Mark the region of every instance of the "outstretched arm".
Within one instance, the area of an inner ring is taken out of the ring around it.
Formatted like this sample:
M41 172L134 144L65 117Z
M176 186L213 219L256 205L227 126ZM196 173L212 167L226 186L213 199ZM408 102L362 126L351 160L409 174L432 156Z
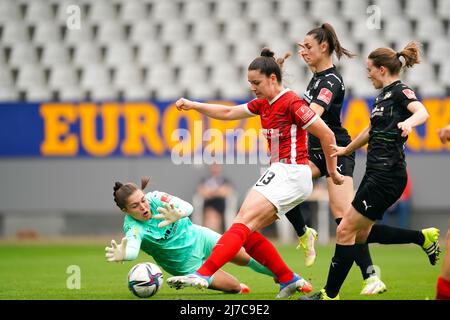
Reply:
M428 119L429 115L425 107L422 103L418 101L410 102L407 107L409 111L414 114L408 118L404 121L398 123L398 127L402 132L402 137L405 137L409 135L414 127L422 124Z
M334 157L339 156L343 156L348 155L352 153L367 143L369 139L370 125L364 129L350 144L345 147L338 146L335 144L331 145L331 147L334 152L331 156Z
M330 146L336 144L335 136L331 129L330 129L320 117L316 117L318 118L310 125L305 129L310 133L320 139L321 146L326 159L327 170L330 176L335 184L340 185L344 182L344 178L337 170L337 159L331 156L332 152L332 148Z
M204 103L193 101L183 98L181 98L176 102L176 106L179 111L186 110L195 110L209 117L220 120L236 120L250 117L255 116L248 113L245 108L245 105L232 106L228 106L219 104L212 104Z

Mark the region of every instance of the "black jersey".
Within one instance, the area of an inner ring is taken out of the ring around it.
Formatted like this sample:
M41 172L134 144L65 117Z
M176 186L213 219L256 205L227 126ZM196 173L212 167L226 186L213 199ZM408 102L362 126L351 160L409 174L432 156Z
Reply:
M370 122L371 126L369 134L369 139L367 161L367 169L372 169L385 171L389 171L406 168L404 149L405 142L407 141L407 137L401 137L402 131L398 128L397 124L405 120L413 114L407 108L408 104L417 100L414 91L404 84L399 79L384 88L381 93L377 96L371 114Z
M334 66L330 68L314 74L304 93L304 98L308 104L315 103L324 108L325 110L321 117L328 126L335 134L337 144L341 146L346 146L352 141L346 129L342 127L340 117L341 110L344 99L345 91L344 83L341 76ZM308 148L311 150L321 150L320 140L311 134L308 134Z

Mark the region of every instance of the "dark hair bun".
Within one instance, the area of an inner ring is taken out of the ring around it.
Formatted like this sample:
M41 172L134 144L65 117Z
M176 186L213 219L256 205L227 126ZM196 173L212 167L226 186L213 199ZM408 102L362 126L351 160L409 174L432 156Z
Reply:
M115 182L114 189L113 187L114 192L115 192L123 186L124 185L120 182Z
M275 54L273 54L275 53L268 48L266 47L264 48L263 48L260 55L265 57L269 57L273 58Z

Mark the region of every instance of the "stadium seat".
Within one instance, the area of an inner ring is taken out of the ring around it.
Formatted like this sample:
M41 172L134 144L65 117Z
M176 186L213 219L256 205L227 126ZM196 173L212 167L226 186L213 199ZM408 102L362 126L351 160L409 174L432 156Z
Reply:
M201 0L187 0L183 2L183 7L182 16L184 20L190 22L200 21L211 18L211 5L209 1Z
M433 16L429 16L427 17L423 17L417 20L416 25L415 38L420 41L424 42L428 42L432 39L440 38L445 36L444 23L440 19ZM449 40L446 41L450 41L450 38Z
M157 26L154 22L146 20L138 20L131 23L131 29L129 39L130 42L135 45L142 45L147 43L156 39L157 31Z
M16 83L18 90L26 90L33 87L38 86L45 86L45 74L43 69L39 66L35 64L29 63L28 64L24 64L20 66Z
M55 22L66 25L69 17L71 18L75 17L73 8L77 8L79 10L81 27L82 27L86 24L89 24L87 20L87 7L85 4L86 2L82 0L58 0L54 3L57 7L55 21Z
M83 22L80 29L72 29L66 28L65 31L64 42L70 45L76 46L83 45L84 43L93 41L93 30L92 25L86 22Z
M48 21L43 21L38 23L34 28L33 43L40 45L44 45L51 42L58 42L62 40L62 31L60 25L56 23L52 20Z
M182 21L175 19L173 20L169 20L164 23L161 28L160 38L161 42L168 44L175 43L177 42L186 40L187 34L187 25Z
M301 19L297 19L289 21L288 20L287 30L287 34L288 40L290 40L294 43L303 42L304 38L309 31L318 26L318 25L308 18L303 18Z
M122 90L126 90L130 87L142 85L144 83L143 70L134 64L132 63L125 63L117 66L117 69L115 70L114 83L115 87Z
M241 76L237 66L229 62L225 62L214 66L211 71L211 77L210 82L219 87L225 83L223 82L230 82L242 84L243 86L247 86L246 81L247 75Z
M283 38L283 37L285 33L283 23L279 20L274 19L272 20L263 20L259 22L256 23L256 38L260 41L264 41L268 39L274 39Z
M407 0L409 1L405 1L405 12L410 18L417 19L422 19L426 17L430 17L433 16L434 11L433 6L433 2L431 1L415 0Z
M17 43L22 42L28 42L30 38L29 35L29 30L27 26L21 21L9 21L3 26L1 42L3 46L11 46Z
M105 45L119 41L125 41L125 32L124 27L121 23L116 21L111 20L109 21L104 21L98 26L98 30L96 40L100 45Z
M323 21L328 19L328 18L332 17L338 12L338 8L337 1L333 0L315 0L310 2L309 3L310 7L309 8L309 13L311 16L319 21Z
M446 61L442 63L440 67L440 73L439 71L438 81L442 84L448 87L450 87L450 63L447 61Z
M200 64L195 64L191 63L184 66L180 68L177 82L180 86L185 87L190 87L188 86L194 87L199 84L206 83L208 82L207 68Z
M371 29L368 26L368 21L365 15L361 18L357 18L352 21L351 26L352 24L351 30L352 30L351 34L353 38L357 41L361 41L368 42L373 38L378 38L382 35L380 35L381 23L380 24L380 29L375 28L378 26L373 26L370 24Z
M260 43L248 41L244 42L237 43L233 46L232 55L232 61L236 62L237 64L246 68L253 60L259 56L263 48Z
M0 101L5 102L17 102L19 99L19 94L14 87L15 86L0 86Z
M274 14L274 8L272 0L248 0L244 2L246 5L245 15L247 19L249 19L254 22L263 21L267 22L275 20L270 19Z
M380 14L382 19L390 19L391 17L395 17L402 16L402 10L401 1L385 0L373 0L373 4L380 8Z
M106 49L104 62L110 67L115 67L119 66L123 64L128 64L134 61L134 55L133 48L126 42L116 41L118 42L110 42Z
M416 65L411 69L406 69L405 73L405 81L408 85L415 86L419 86L423 84L430 83L434 83L435 81L435 77L433 67L432 65L424 63L419 63L421 64Z
M92 65L84 65L82 72L81 79L80 83L82 88L88 90L96 89L99 87L105 87L110 85L111 83L109 70L104 66L100 64L94 64Z
M447 60L449 52L450 52L450 42L448 38L444 37L439 37L441 38L435 38L433 39L434 41L429 42L427 58L429 62L436 63L440 63Z
M215 4L215 9L214 14L216 19L221 22L226 22L232 19L235 20L240 20L241 16L242 16L243 10L242 3L239 1L230 1L216 0L214 4Z
M183 88L173 84L166 84L158 87L154 92L155 97L161 101L171 101L175 100L184 96L184 92Z
M48 1L38 0L34 0L26 2L26 8L25 13L24 20L28 23L34 24L46 21L52 21L54 18L53 12L50 4Z
M208 83L199 83L201 84L196 84L192 86L186 87L186 97L190 99L197 100L201 100L216 99L217 97L217 93L213 86Z
M363 16L366 17L368 16L367 9L369 6L367 1L365 0L359 0L357 1L342 1L341 4L341 11L340 11L342 16L348 19L352 19L355 17L359 17Z
M59 42L53 42L51 43L47 43L43 49L41 60L41 64L46 67L65 65L70 63L70 58L69 51L63 43Z
M53 100L52 99L53 96L51 91L47 88L48 87L35 85L30 87L26 90L26 100L32 102L37 102Z
M157 1L152 3L152 8L151 12L150 19L154 21L161 22L166 25L170 22L167 21L177 21L179 16L180 11L179 4L173 1Z
M141 67L145 67L150 66L156 63L165 62L167 58L166 50L165 46L161 45L161 44L154 41L148 41L141 44L138 48L137 52L136 61Z
M12 47L9 62L10 66L15 67L19 67L24 64L34 64L38 62L37 53L36 47L33 44L25 42L18 42Z
M152 89L158 88L160 86L168 86L175 83L175 76L173 68L169 65L165 64L155 64L148 68L147 70L146 85Z
M247 99L253 96L248 85L247 86L232 82L230 83L226 82L216 88L219 93L219 97L223 99L237 100L246 99Z
M449 16L450 18L450 1L446 0L437 0L437 5L436 12L440 17L444 19L448 19Z
M416 93L420 97L426 97L433 98L431 97L440 98L445 97L446 93L446 89L445 86L438 82L424 82L426 83L422 83Z
M78 85L78 81L77 70L71 65L60 65L55 68L52 68L50 72L48 84L49 87L54 90L59 90L66 87L72 87Z
M234 18L225 22L224 31L224 36L225 40L232 42L237 42L235 43L240 44L245 41L238 42L236 39L246 40L252 38L252 28L251 23L245 20L242 20Z
M8 66L2 66L4 65L1 66L2 72L0 72L0 87L6 87L10 88L14 86L14 81L11 70L10 69Z
M362 51L360 57L363 59L364 63L369 54L373 51L378 48L388 47L389 45L381 36L379 37L370 38L362 39L360 40L363 46Z
M104 23L108 21L116 21L117 13L116 7L112 1L104 0L97 0L93 1L86 2L89 6L88 16L87 17L90 22L94 24L100 23Z
M99 85L95 87L94 87L89 90L90 98L91 100L96 101L115 101L119 98L118 93L112 86L108 85Z
M0 1L0 20L2 25L6 25L7 23L17 21L22 19L22 15L20 9L20 5L18 2L12 1Z
M149 21L149 12L148 7L146 3L140 0L129 0L121 2L121 9L119 15L120 20L124 23L128 23L143 22Z
M182 41L178 42L174 42L170 47L169 61L173 64L178 66L187 64L195 62L198 58L198 50L199 52L198 46L189 41Z
M78 86L66 86L57 91L58 92L58 96L60 101L81 101L86 99L86 92L81 88L77 85Z
M73 62L76 66L81 67L85 66L86 64L93 63L100 63L102 60L102 56L101 51L97 44L92 42L84 42L74 47L75 51L74 52Z
M215 21L210 19L205 20L193 21L191 36L192 41L196 43L206 44L211 41L213 41L220 38L221 34L220 33L220 28L219 24Z
M387 41L394 42L404 42L412 40L414 37L412 26L411 22L407 19L403 19L399 17L395 19L384 20L384 28L381 30L384 31L384 36ZM401 32L398 31L401 30Z
M203 63L212 65L213 64L228 60L230 55L230 45L225 42L220 40L211 41L205 42L202 48L202 53L201 60Z
M277 5L278 9L277 14L279 18L284 20L288 22L290 22L298 19L299 15L304 15L305 11L304 1L292 0L278 0Z

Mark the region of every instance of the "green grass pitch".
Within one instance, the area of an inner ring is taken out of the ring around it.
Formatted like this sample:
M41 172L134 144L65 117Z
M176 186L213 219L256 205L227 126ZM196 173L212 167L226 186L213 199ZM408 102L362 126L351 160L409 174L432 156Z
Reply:
M20 244L2 243L0 247L0 299L56 299L60 300L137 299L127 290L126 277L129 270L135 263L153 260L142 251L137 261L122 263L107 263L104 258L104 244ZM386 283L389 291L380 295L367 297L359 295L362 284L362 278L359 269L354 265L340 293L341 299L350 300L419 300L434 299L436 283L441 267L441 261L435 266L431 266L425 254L417 245L399 245L393 246L371 245L371 251L374 264L380 267L382 280ZM178 300L209 300L247 300L274 299L279 287L270 278L256 273L250 269L229 264L224 268L250 287L251 293L247 295L224 294L210 290L201 291L191 288L178 291L170 288L164 283L160 293L149 299ZM325 284L331 257L334 251L334 245L317 247L318 256L315 264L310 268L304 268L302 252L296 250L294 245L276 245L282 256L291 268L312 282L315 292ZM67 289L68 279L74 274L66 272L71 264L80 267L80 289ZM164 279L171 276L164 271Z

